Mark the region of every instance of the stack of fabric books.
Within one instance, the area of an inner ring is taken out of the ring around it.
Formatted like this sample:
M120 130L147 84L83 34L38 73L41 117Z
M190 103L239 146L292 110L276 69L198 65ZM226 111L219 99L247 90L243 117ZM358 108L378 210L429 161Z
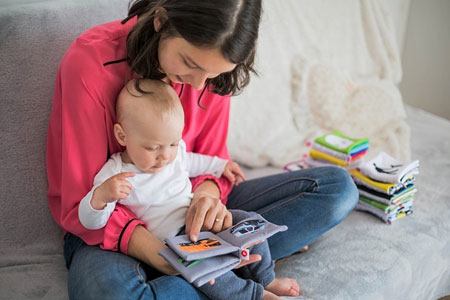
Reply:
M327 165L336 165L348 169L355 168L362 160L369 148L369 138L357 139L343 135L340 131L333 131L333 132L320 137L316 138L312 144L309 153L309 157L306 157L304 161L309 167L313 167Z
M389 224L396 220L413 212L413 199L414 195L417 191L415 184L415 175L419 174L419 161L415 160L407 163L397 160L382 151L373 159L361 165L356 169L349 171L353 178L358 188L360 196L356 209L369 212L380 218L385 222Z

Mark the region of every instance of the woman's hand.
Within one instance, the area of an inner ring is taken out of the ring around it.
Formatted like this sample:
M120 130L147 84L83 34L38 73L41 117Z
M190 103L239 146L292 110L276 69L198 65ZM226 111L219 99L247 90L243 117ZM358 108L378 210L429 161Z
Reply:
M198 186L195 192L189 208L186 215L186 234L189 234L192 241L197 242L199 234L201 230L211 231L216 233L224 230L232 225L232 216L225 206L220 200L220 192L214 181L206 180Z
M131 235L128 246L128 255L133 257L153 267L159 271L167 275L178 275L179 273L172 267L167 263L163 257L158 254L158 252L168 247L161 241L150 233L147 229L140 225L136 226Z
M246 180L244 174L237 163L231 161L227 163L223 172L223 176L227 178L231 183L237 186L238 185L242 182Z
M248 260L242 260L240 261L242 262L233 269L237 269L244 266L261 260L262 259L261 255L257 254L250 254ZM245 246L244 248L248 248L255 245L260 243L264 241L265 240L261 240ZM213 279L209 281L209 284L213 285L215 283L215 279Z

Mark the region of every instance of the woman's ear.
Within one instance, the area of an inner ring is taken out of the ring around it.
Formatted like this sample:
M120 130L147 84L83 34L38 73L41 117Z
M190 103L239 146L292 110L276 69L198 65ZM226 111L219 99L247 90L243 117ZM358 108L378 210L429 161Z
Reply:
M157 8L155 12L154 23L154 28L156 32L158 32L167 20L167 13L166 9L162 8Z
M126 146L126 136L124 131L121 125L117 123L114 126L114 134L116 138L116 139L120 145L125 146Z

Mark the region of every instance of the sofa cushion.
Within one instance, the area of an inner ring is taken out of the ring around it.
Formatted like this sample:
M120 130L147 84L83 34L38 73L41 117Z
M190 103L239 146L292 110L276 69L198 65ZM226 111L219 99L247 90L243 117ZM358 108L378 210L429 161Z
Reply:
M0 174L1 187L0 196L0 284L1 296L5 299L64 299L67 295L67 273L64 263L62 241L63 233L53 219L48 208L46 193L47 186L45 164L46 135L55 79L59 62L72 41L84 31L96 25L123 18L127 12L128 0L99 0L94 3L88 0L66 1L15 1L11 0L0 3L0 63L2 71L0 75L0 89L2 93L0 125L3 130L2 137L0 163L2 170Z

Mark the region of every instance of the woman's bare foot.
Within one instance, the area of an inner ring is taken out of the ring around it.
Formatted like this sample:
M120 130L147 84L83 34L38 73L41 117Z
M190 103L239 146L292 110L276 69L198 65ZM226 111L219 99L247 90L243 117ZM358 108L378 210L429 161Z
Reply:
M295 252L288 256L287 257L288 257L292 255L301 254L306 252L311 248L307 245L305 246L301 249L299 251ZM281 258L277 260L274 260L274 263L276 263L281 260L285 258L287 258L285 257L283 258Z
M295 279L287 278L275 278L272 282L265 287L265 290L279 296L299 296L300 294L300 288L296 280ZM270 299L272 298L267 298Z
M264 290L263 293L263 300L279 300L283 298L280 298L280 297L276 295L271 292Z
M295 253L299 253L300 254L308 251L309 250L309 246L307 245L302 248L302 249Z

